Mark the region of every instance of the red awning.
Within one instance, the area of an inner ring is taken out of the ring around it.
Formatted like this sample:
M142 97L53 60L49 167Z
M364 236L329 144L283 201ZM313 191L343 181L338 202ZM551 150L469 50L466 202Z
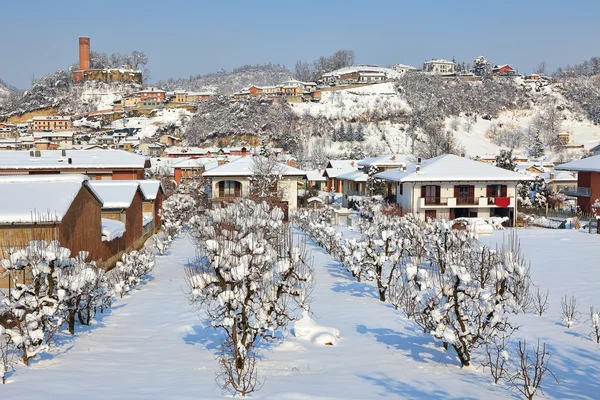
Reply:
M495 199L495 204L499 207L503 208L507 208L510 204L510 198L506 197L499 197Z

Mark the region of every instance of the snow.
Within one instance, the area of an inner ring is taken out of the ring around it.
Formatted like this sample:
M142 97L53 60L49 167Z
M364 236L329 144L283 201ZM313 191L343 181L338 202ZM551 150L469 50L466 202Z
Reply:
M170 125L173 125L177 127L182 127L187 120L193 115L190 112L183 108L174 108L172 109L166 109L158 110L154 116L150 117L134 117L113 121L112 128L140 128L139 135L140 138L146 138L154 136L157 132L159 128Z
M46 150L40 152L42 156L38 157L30 156L29 151L5 151L0 158L0 170L7 169L71 169L94 168L144 168L146 161L145 157L124 151L118 150L66 150L66 154L64 157L61 150ZM67 162L71 158L71 165Z
M157 258L157 264L148 281L137 290L117 301L112 310L96 317L91 328L79 329L74 338L60 335L57 347L29 368L19 367L1 390L5 398L22 397L25 390L29 399L106 399L118 397L132 400L153 398L206 399L229 398L214 384L215 358L220 337L212 329L201 324L195 311L191 310L182 289L186 287L183 274L184 265L195 256L195 250L188 238L182 237L175 240L168 256ZM336 327L342 333L334 346L323 346L289 335L282 344L265 351L258 368L266 384L251 398L276 400L407 398L510 398L509 392L491 383L490 377L479 368L460 369L451 351L445 351L391 307L380 303L373 286L357 282L330 256L308 242L315 260L315 287L312 294L311 313L316 324ZM531 262L533 283L550 291L550 309L547 316L520 315L513 318L519 326L514 339L526 339L531 344L539 337L547 343L552 354L551 367L561 384L547 380L543 388L549 398L593 399L597 396L597 377L600 373L600 353L597 346L587 337L588 329L583 317L570 331L560 322L560 296L576 295L583 314L596 299L600 284L597 279L584 279L596 276L597 260L589 250L598 247L600 236L567 230L518 229L522 250ZM503 233L499 231L481 239L492 246L502 241Z
M59 175L22 175L0 176L0 223L5 224L15 223L50 222L60 222L70 208L73 201L84 185L89 185L87 176L74 174L63 174ZM93 194L101 201L101 197L94 190L90 188Z
M298 338L321 345L334 345L340 337L340 333L338 329L335 328L325 327L318 324L310 317L309 313L305 311L301 319L297 320L294 324L293 335Z
M388 167L390 166L401 167L406 165L412 161L414 157L409 155L395 154L388 154L375 157L368 157L361 160L357 162L357 165L367 167L375 166L380 167Z
M231 176L252 176L254 173L253 169L254 165L255 157L251 156L246 156L241 158L209 170L202 175L208 177ZM281 171L273 171L284 176L304 176L305 172L281 163L277 163L275 168Z
M379 178L397 182L423 182L446 181L510 181L515 182L534 179L525 175L510 171L466 158L450 154L447 154L423 161L421 164L415 163L408 165L406 171L398 169L383 172L376 175Z
M155 200L158 194L159 190L161 186L161 182L158 180L137 180L138 184L142 191L146 200Z
M139 181L126 181L91 181L90 184L95 191L99 193L104 202L102 209L119 209L128 208L131 204L134 198L134 196L140 187Z
M600 172L600 155L590 157L579 160L573 161L557 166L556 169L559 170L573 171Z
M142 225L145 226L151 222L153 221L153 213L148 212L144 212L146 213L143 213L143 220Z
M111 241L115 239L123 236L125 232L125 224L122 222L106 218L102 218L102 241Z
M367 112L379 107L384 107L401 112L409 112L410 108L404 99L399 96L391 82L340 90L323 91L321 101L317 103L291 103L290 105L295 112L299 115L309 114L313 116L324 116L328 118L333 118L348 119L360 117Z

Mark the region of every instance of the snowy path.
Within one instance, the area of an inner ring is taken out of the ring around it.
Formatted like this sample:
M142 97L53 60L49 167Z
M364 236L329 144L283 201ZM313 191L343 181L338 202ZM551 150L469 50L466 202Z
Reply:
M265 385L251 398L275 400L408 398L477 399L511 398L510 393L491 384L489 376L477 368L460 369L453 351L444 351L391 307L378 301L373 285L357 282L330 256L317 246L309 246L314 257L316 284L311 295L313 318L318 324L339 329L341 337L335 346L323 346L289 336L283 343L263 350L258 368ZM1 398L51 399L219 399L224 397L213 380L217 364L214 357L219 339L212 329L203 327L196 313L191 312L184 293L183 265L194 256L194 246L185 236L175 241L168 256L159 257L151 279L130 295L118 301L111 312L99 318L91 329L81 330L28 368L21 367L0 390ZM596 279L585 279L597 275L596 259L591 252L599 243L600 235L588 235L573 231L532 229L522 231L521 238L525 254L531 261L534 281L551 292L551 309L547 317L519 316L517 322L523 326L515 336L530 341L540 336L552 347L554 368L562 384L549 383L546 392L552 398L594 398L600 389L595 379L600 373L600 349L586 337L588 330L584 315L575 328L569 331L559 324L559 296L577 294L582 314L595 302L600 285ZM483 240L491 244L502 240L502 234L498 233Z

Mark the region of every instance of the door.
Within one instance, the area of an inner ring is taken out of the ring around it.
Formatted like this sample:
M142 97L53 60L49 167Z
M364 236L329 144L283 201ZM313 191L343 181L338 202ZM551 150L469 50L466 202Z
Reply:
M436 210L425 210L425 219L427 220L432 219L436 219Z

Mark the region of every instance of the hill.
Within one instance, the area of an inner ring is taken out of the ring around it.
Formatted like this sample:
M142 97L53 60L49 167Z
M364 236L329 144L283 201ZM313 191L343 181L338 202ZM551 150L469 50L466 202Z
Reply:
M157 86L165 90L173 90L208 91L217 94L230 94L243 88L252 85L264 86L277 84L293 78L292 73L284 66L269 63L261 65L246 65L229 71L221 70L213 73L187 78L182 78L170 79L156 83Z

